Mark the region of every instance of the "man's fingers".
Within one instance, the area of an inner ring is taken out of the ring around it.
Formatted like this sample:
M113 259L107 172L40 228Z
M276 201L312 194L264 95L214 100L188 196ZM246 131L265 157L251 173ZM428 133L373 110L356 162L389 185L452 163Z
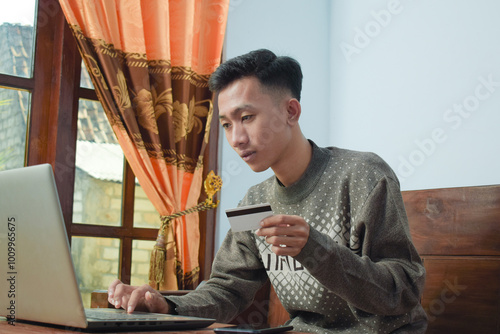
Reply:
M260 228L256 233L257 235L262 236L272 237L273 236L293 236L297 235L296 229L295 229L291 227L286 227L272 226L274 227Z
M141 299L145 298L145 294L150 291L148 291L150 287L148 285L144 285L140 287L137 287L130 295L130 299L128 300L128 304L126 309L128 313L132 313L134 311L141 300Z
M271 249L276 255L283 256L295 256L300 253L301 249L301 248L286 246L288 247L274 246L274 244L271 248Z
M274 226L289 226L289 224L294 222L292 221L288 218L290 216L280 215L274 215L263 219L260 224L263 228Z
M148 301L151 301L153 298L152 293L149 291L147 291L145 295L145 299Z
M119 298L121 297L115 298L115 300L114 305L117 309L122 307L122 306L127 304L126 300L126 296L122 296L124 297Z
M297 238L292 236L268 236L270 237L266 237L266 242L270 244L275 246L279 246L283 245L289 247L296 247L300 245L301 245L301 241Z
M153 295L150 291L147 291L145 294L144 298L145 300L145 306L149 312L157 312L155 303L155 299Z
M277 238L301 238L308 237L309 233L308 229L304 228L300 228L298 227L294 228L290 227L290 228L273 227L271 228L262 228L256 234L260 236L266 236L268 240L272 237Z
M283 235L294 235L298 233L302 234L309 230L309 226L306 221L302 218L298 216L275 215L266 218L261 221L261 228L256 231L256 234L260 236Z
M118 308L121 306L121 300L120 289L123 285L123 284L119 279L115 279L110 285L108 288L108 302Z
M116 279L109 285L108 290L108 302L109 300L109 299L114 297L115 290L117 285L121 284L122 282L118 279Z

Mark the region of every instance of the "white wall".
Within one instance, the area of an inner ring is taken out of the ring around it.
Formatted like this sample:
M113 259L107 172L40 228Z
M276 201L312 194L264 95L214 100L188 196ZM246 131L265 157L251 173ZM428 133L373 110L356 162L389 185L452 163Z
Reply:
M331 142L338 146L376 152L390 164L399 176L403 190L494 184L500 183L500 131L500 22L497 15L500 11L500 3L496 0L419 0L378 0L374 1L333 1L331 8L331 26L330 53L332 86L330 106L331 116Z
M350 0L231 0L225 46L227 59L258 48L269 48L278 54L292 56L302 64L304 75L302 102L303 112L300 123L304 134L321 146L335 146L378 153L388 162L400 177L403 190L491 184L500 184L500 132L496 130L500 125L500 21L496 17L500 10L500 3L496 0L399 0L354 1ZM223 210L236 206L249 187L272 175L272 171L256 174L236 155L223 137L221 173L224 182L215 244L218 248L229 227Z

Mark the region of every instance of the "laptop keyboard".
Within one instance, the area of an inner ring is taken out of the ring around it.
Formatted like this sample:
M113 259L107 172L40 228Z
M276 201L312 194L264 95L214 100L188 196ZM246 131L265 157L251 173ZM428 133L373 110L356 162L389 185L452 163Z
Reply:
M106 320L121 320L136 321L140 321L163 320L153 314L144 312L135 312L131 314L126 313L124 310L109 309L101 308L97 308L93 309L85 309L85 313L87 318L91 319ZM166 315L161 315L162 318Z

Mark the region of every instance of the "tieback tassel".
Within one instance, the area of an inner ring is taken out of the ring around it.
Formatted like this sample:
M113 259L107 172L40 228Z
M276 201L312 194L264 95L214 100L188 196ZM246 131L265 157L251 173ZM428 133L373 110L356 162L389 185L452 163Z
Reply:
M161 231L158 236L154 247L152 251L150 259L150 263L149 280L153 282L158 286L164 279L164 273L166 257L166 248L164 232L165 231Z

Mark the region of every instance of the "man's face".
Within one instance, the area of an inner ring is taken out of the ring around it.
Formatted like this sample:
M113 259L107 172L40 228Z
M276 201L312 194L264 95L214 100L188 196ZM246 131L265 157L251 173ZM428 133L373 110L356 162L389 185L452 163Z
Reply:
M287 123L287 95L275 94L268 94L255 77L246 77L235 81L219 93L218 100L220 122L223 127L228 142L243 160L256 172L264 171L277 165L285 156L291 140L292 133Z

